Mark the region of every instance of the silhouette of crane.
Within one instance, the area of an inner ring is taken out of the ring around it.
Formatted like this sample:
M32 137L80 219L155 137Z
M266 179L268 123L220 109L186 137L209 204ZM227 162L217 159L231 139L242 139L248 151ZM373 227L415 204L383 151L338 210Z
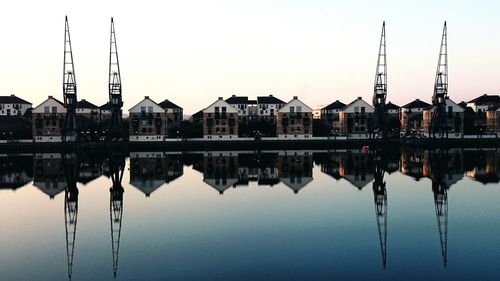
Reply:
M116 279L118 268L118 262L120 241L123 209L123 196L124 190L121 183L123 176L125 164L125 156L120 153L116 153L109 156L108 163L110 173L110 177L112 181L112 186L110 189L110 215L111 237L112 245L113 267L113 275Z
M62 129L62 140L66 142L73 142L78 140L78 126L76 118L77 96L77 90L73 59L72 48L68 20L66 15L65 20L64 52L63 75L63 86L64 104L66 108L66 113Z
M77 171L77 159L74 154L70 155L63 154L63 164L65 177L67 184L65 191L64 206L65 221L66 241L67 262L68 270L68 276L71 281L72 276L73 262L77 225L78 211L78 198L79 192L76 185Z
M380 156L376 155L375 164L374 180L373 184L374 200L375 211L380 244L382 260L382 264L384 269L386 268L387 246L387 197L386 184L384 180L384 176L385 172L383 166L383 161Z
M385 105L386 101L387 91L387 72L386 49L385 24L384 20L382 27L377 63L374 85L374 92L372 101L374 108L373 124L372 128L374 132L378 132L382 133L382 137L386 137L386 130L387 114Z
M123 139L123 131L122 108L123 104L122 97L122 90L121 79L117 48L116 37L113 18L111 18L110 48L109 67L108 89L109 91L109 101L111 105L112 115L109 123L108 134L108 141Z
M429 136L433 137L437 134L441 137L447 137L448 131L448 127L445 114L446 108L446 100L448 97L448 67L447 44L447 26L445 21L443 29L440 51L436 73L433 97L432 96L433 112L429 127Z

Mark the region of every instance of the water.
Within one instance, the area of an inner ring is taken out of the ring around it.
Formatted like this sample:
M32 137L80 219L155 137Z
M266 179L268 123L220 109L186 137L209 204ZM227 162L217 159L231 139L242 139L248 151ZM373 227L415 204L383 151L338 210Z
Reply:
M0 156L0 221L1 225L0 254L0 280L334 280L497 280L500 257L500 150L456 150L443 151L406 150L385 152L335 151L326 152L294 151L266 153L242 152L207 152L196 153L132 152L126 155L63 155L59 154L5 155Z

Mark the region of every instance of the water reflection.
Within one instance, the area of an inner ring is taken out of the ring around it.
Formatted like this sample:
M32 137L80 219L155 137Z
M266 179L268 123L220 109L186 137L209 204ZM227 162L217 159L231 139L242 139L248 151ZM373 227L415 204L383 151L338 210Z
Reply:
M116 278L118 270L118 263L120 243L123 209L123 197L124 189L122 185L122 181L125 168L125 153L116 152L118 153L113 153L109 156L107 161L109 174L105 175L112 179L112 186L110 189L110 217L112 249L113 265L113 276Z
M388 189L386 179L387 175L397 172L416 181L429 180L433 197L437 227L436 242L439 238L442 265L445 269L448 265L448 195L452 186L466 178L485 185L497 185L500 178L500 150L473 150L453 149L443 150L404 149L389 151L336 150L332 151L214 151L195 153L152 152L110 153L103 155L81 154L37 153L30 155L0 155L0 188L16 190L33 181L33 185L53 200L58 194L64 194L64 215L68 278L72 279L77 238L77 227L80 189L102 176L109 180L109 215L113 276L117 277L125 191L122 181L126 172L126 158L129 157L129 184L148 197L154 196L156 190L170 184L183 176L185 167L191 166L202 177L204 186L211 188L223 196L233 189L254 185L260 188L282 186L299 197L314 180L313 171L319 171L329 178L328 185L334 185L342 181L365 193L368 185L372 186L374 208L376 228L373 228L373 239L378 236L381 268L386 268L388 261Z

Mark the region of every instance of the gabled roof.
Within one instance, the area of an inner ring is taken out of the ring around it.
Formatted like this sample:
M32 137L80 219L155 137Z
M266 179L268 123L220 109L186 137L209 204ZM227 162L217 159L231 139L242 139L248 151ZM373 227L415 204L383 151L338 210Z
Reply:
M232 95L231 97L225 100L227 103L232 104L248 104L248 97L244 96L238 96Z
M400 107L396 105L391 102L390 102L386 104L385 107L388 110L396 110L400 108Z
M268 95L270 96L261 96L257 97L257 102L260 104L285 104L285 102L277 98L272 95Z
M5 104L33 104L20 98L14 95L9 95L11 96L0 96L0 103Z
M170 108L176 108L183 109L172 102L167 99L166 98L163 102L159 103L160 106L165 109Z
M343 103L338 100L337 100L332 103L328 105L321 109L324 110L330 110L341 109L347 105Z
M203 112L207 111L207 110L212 108L216 106L215 105L221 106L225 106L227 110L227 113L236 113L238 112L235 108L225 101L220 97L217 100L204 109L203 108Z
M421 108L425 108L430 106L431 105L419 99L415 99L415 100L403 106L402 108L408 109Z
M313 112L313 109L300 100L299 100L297 96L294 96L292 100L279 109L278 108L278 112L290 112L290 108L293 106L301 106L302 108L302 112Z
M468 102L469 103L473 103L476 105L482 105L491 104L493 103L500 104L500 96L498 95L490 95L484 94Z
M112 105L109 101L99 107L101 110L112 110Z
M49 100L53 100L58 103L63 107L65 107L64 103L57 99L52 96L48 96L48 98L41 103L32 110L35 111L37 109Z
M360 103L367 105L367 107L372 109L373 111L373 106L372 106L361 98L362 97L358 97L358 98L354 100L348 104L343 107L342 110L343 111L344 111L355 104L356 103L362 102Z
M130 107L129 112L133 110L134 108L138 106L142 103L146 101L150 101L153 105L160 107L156 109L159 109L157 110L164 109L154 101L148 96L145 96L143 100L142 100L131 108Z
M84 99L80 100L77 104L77 108L83 108L94 109L98 109L99 107L92 103Z

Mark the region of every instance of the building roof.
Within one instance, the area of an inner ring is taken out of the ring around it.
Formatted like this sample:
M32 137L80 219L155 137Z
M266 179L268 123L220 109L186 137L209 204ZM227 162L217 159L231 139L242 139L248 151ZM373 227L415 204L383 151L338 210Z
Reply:
M163 102L159 103L160 106L165 109L170 108L177 108L182 109L182 108L172 102L167 99L166 98Z
M272 95L268 95L270 96L261 96L257 97L257 102L260 104L285 104L285 102L277 98Z
M225 100L227 103L232 104L248 104L248 97L244 96L240 96L232 95L231 97Z
M77 104L77 108L83 108L94 109L98 109L99 107L92 103L84 99L80 100Z
M343 103L338 100L337 100L332 103L328 105L321 109L324 110L328 110L341 109L347 105Z
M391 102L390 102L386 104L385 107L388 110L395 110L400 108L399 106L394 104Z
M430 106L431 105L419 99L415 99L415 100L403 106L402 108L410 109L419 108L425 108Z
M498 95L490 95L484 94L468 102L469 103L473 103L476 105L485 105L494 103L499 104L500 104L500 96Z
M130 107L129 112L131 111L138 106L143 103L147 101L149 101L155 106L157 106L161 108L162 109L163 109L162 107L157 104L159 103L157 103L148 96L145 96L143 100L142 100L131 108Z
M30 104L31 106L31 103L20 98L14 95L9 95L11 96L0 96L0 103L5 104Z
M488 111L496 111L500 109L500 104L496 104L498 105L493 106L488 109Z
M372 109L373 111L373 106L372 106L362 99L362 97L359 97L357 98L348 104L344 106L341 110L344 111L355 104L356 103L360 102L368 106L368 108Z
M112 110L112 105L109 101L104 104L98 107L102 110Z

